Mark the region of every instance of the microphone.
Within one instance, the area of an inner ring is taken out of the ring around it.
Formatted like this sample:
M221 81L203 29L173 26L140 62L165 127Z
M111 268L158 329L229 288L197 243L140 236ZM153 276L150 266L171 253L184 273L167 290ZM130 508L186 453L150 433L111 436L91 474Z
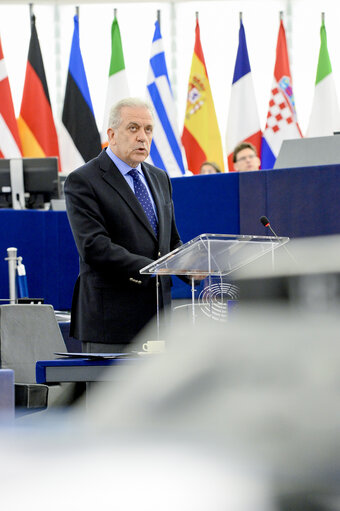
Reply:
M269 219L265 216L261 216L260 219L260 221L264 227L268 227L278 241L280 242L279 236L276 233L272 228ZM285 245L283 245L283 247L286 251L292 260L297 264L297 261Z
M268 218L265 216L261 216L260 219L260 221L264 227L268 227L272 233L273 233L276 238L280 238L279 237L272 228Z

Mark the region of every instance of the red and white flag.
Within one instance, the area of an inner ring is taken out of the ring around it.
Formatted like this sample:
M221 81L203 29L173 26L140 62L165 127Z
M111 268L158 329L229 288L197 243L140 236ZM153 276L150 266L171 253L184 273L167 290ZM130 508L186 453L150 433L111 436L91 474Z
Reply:
M0 41L0 158L7 158L22 157L21 146L18 129L17 121L15 116L11 92L1 43L1 38Z
M263 169L269 169L273 168L283 140L299 138L302 136L297 120L292 83L285 32L282 19L280 25L277 43L276 54L276 60L274 72L274 77L269 104L266 126L263 135L261 150L261 165Z

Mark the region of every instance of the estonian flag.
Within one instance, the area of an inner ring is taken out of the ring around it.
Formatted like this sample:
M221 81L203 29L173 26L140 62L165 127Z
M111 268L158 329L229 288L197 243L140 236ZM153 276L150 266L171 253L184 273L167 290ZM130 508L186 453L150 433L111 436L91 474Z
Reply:
M62 116L61 143L61 154L63 171L68 173L80 166L91 159L97 156L101 150L101 142L95 119L80 48L79 39L79 25L78 16L74 15L74 30L72 42L65 96Z

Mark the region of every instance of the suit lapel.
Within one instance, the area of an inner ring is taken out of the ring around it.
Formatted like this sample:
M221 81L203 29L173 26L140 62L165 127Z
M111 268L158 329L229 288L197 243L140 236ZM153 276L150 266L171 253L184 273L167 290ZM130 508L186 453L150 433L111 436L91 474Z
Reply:
M99 157L100 165L103 172L103 179L108 184L117 192L126 203L134 214L143 225L156 239L155 234L147 218L142 206L120 172L116 166L106 153L104 150ZM150 186L151 191L154 197L153 188ZM156 206L158 211L158 203L155 201Z

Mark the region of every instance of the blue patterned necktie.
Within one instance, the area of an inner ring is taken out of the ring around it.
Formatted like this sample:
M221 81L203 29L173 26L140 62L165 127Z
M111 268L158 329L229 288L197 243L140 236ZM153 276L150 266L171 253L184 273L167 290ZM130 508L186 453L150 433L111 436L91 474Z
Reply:
M128 173L133 179L135 196L139 200L150 223L155 233L156 237L158 236L158 224L156 216L147 190L144 184L140 178L137 170L132 168Z

